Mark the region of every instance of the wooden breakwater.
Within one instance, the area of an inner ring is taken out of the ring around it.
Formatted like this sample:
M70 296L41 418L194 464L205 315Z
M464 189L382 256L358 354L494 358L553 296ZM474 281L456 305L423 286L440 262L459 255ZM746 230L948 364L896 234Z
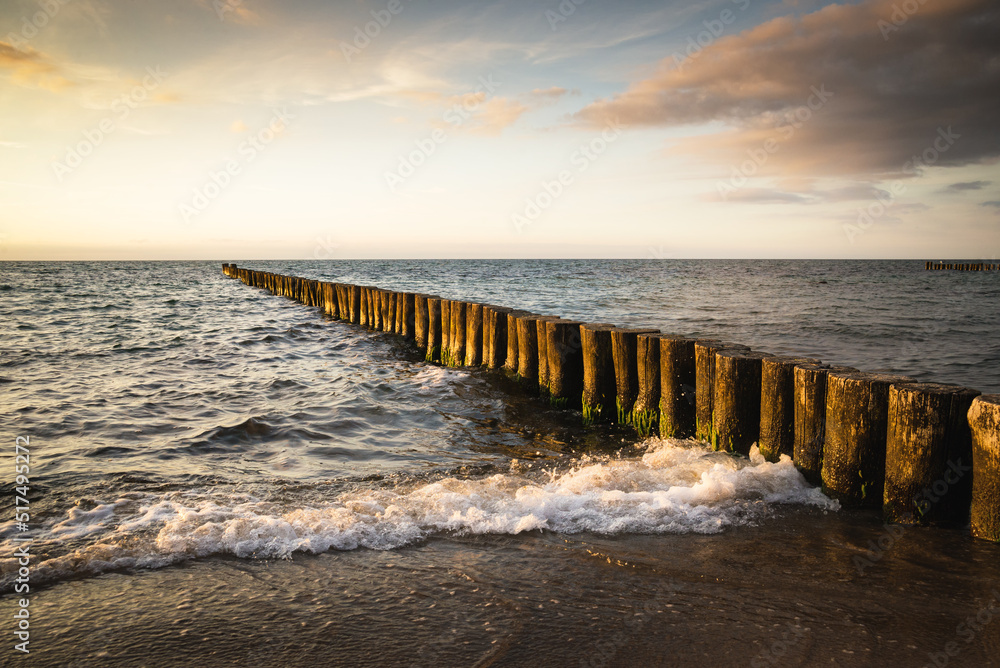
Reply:
M925 270L940 270L963 271L995 271L1000 270L1000 265L993 263L985 263L981 262L975 263L949 263L940 261L936 262L927 261L925 264Z
M606 422L630 427L643 436L702 439L718 450L746 455L755 443L769 462L789 455L804 476L847 507L880 508L887 522L902 524L970 525L973 536L1000 542L1000 397L960 386L917 382L905 376L869 373L808 358L773 356L738 344L597 323L586 323L493 305L365 286L312 280L223 264L224 273L245 283L323 310L333 318L412 340L426 361L454 367L480 366L506 373L527 391L548 400L555 407L581 411L585 425Z

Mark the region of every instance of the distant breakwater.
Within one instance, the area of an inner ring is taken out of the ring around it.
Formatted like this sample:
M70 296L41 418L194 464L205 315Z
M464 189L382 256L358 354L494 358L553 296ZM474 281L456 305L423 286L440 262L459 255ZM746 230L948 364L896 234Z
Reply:
M427 361L453 367L481 366L507 374L528 392L538 395L556 407L581 411L584 424L612 422L633 428L641 437L700 438L717 450L746 456L755 443L769 462L787 454L804 476L846 507L881 509L887 523L971 527L972 536L1000 543L1000 397L957 385L915 382L906 376L864 372L811 358L776 356L733 343L664 333L654 330L576 321L493 305L351 284L326 282L224 265L224 273L248 285L319 308L333 318L411 340ZM927 263L927 269L965 266Z

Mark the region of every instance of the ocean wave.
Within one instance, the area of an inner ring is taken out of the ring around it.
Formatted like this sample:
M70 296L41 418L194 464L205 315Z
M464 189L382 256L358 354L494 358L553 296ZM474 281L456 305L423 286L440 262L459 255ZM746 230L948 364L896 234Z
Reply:
M229 555L241 558L289 558L296 552L311 553L362 548L388 550L415 543L434 535L511 534L540 530L571 534L585 532L602 534L655 533L714 533L763 519L774 504L797 504L835 511L840 505L809 485L786 456L778 464L765 461L755 446L749 459L713 452L691 442L650 439L640 457L579 459L568 469L539 472L514 460L504 472L472 478L446 477L429 481L408 480L389 488L370 487L340 494L325 502L268 501L246 494L195 492L159 494L131 494L110 502L91 500L50 524L35 545L53 547L68 539L90 541L70 553L42 561L33 568L33 583L120 569L157 567L197 557ZM16 572L16 560L0 562L1 580L8 582ZM3 535L9 535L14 527L4 526Z

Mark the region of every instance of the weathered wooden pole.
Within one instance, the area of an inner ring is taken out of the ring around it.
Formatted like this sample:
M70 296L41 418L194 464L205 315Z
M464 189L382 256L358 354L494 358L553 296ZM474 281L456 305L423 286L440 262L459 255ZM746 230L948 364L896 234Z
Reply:
M538 375L539 365L537 331L538 327L537 322L541 316L534 314L524 314L516 317L517 351L517 379L524 388L532 392L537 392L539 388L538 383Z
M466 307L466 348L464 365L469 366L478 366L482 364L483 340L483 304L469 303Z
M541 321L545 328L545 344L547 367L546 371L550 404L559 408L580 409L581 399L583 388L583 366L582 345L580 335L581 322L556 319Z
M425 359L429 362L440 362L442 345L442 321L441 304L443 300L435 295L426 297L428 317L426 347L426 352Z
M696 386L695 339L669 335L657 335L660 347L660 400L659 433L662 438L687 438L695 435L696 427Z
M713 417L715 372L716 356L717 352L726 348L748 351L748 347L721 341L709 339L700 339L695 341L695 364L696 380L695 384L696 400L696 420L695 437L709 443L715 443Z
M514 310L503 306L495 306L491 304L483 309L483 364L490 369L502 369L507 360L507 316Z
M891 384L911 381L907 377L884 374L831 371L827 374L825 437L822 470L823 492L850 507L881 507L883 500L888 419L888 395Z
M350 321L354 324L359 324L360 320L361 303L360 305L361 292L358 286L352 285L351 284L349 292L349 305Z
M376 310L375 319L375 329L378 331L383 331L385 326L385 321L387 313L387 292L380 288L375 288L375 306Z
M631 423L641 437L648 437L658 433L660 406L660 333L646 333L637 335L636 350L638 393L631 411Z
M381 315L380 292L378 288L368 286L366 291L367 295L366 307L368 322L368 327L372 329L378 329L381 324Z
M716 354L713 408L713 449L748 455L753 444L758 442L760 437L761 397L761 382L762 360L770 355L766 353L733 349L721 349Z
M328 282L322 282L323 306L324 312L333 318L337 318L336 287L334 283Z
M401 329L399 333L405 338L410 339L415 339L416 335L416 311L415 307L416 295L412 293L402 293L402 308Z
M901 383L891 385L889 392L885 485L883 500L883 514L886 522L906 524L938 524L946 526L964 526L968 519L972 492L972 447L967 415L973 400L980 394L977 390L951 385L927 383Z
M548 398L550 394L549 382L548 347L547 322L562 320L557 316L539 316L535 322L536 330L537 353L538 365L537 374L539 395L544 398Z
M383 322L383 331L390 333L396 333L396 326L398 321L397 317L398 295L395 291L384 290L385 302L385 318Z
M633 407L639 391L638 384L637 351L637 338L639 334L652 334L660 332L654 329L616 328L611 331L612 355L615 370L616 390L616 415L617 423L622 425L631 424Z
M780 356L764 358L761 366L760 433L759 447L762 456L769 461L778 462L781 455L794 456L795 437L795 367L804 364L819 364L820 360L811 358Z
M348 288L348 284L336 283L335 286L339 320L349 320L349 310L347 306L347 300L346 295Z
M451 308L452 300L444 299L440 299L440 306L441 330L440 357L440 363L445 366L450 366L450 355L451 345L450 341L451 335Z
M856 368L818 364L802 364L794 367L794 435L793 460L797 468L810 483L817 485L821 484L822 478L821 473L825 435L827 374L831 371L858 372Z
M464 301L452 300L450 310L449 349L448 362L449 366L458 367L463 365L465 360L466 336L466 313L468 304Z
M426 356L428 326L429 328L427 301L428 295L418 293L413 296L414 314L414 339L417 346Z
M521 316L530 315L530 312L522 310L511 310L506 313L507 324L506 329L507 348L504 365L504 370L507 375L516 378L519 369L518 350L517 319Z
M366 286L358 286L358 291L360 295L360 301L358 315L358 324L365 327L369 327L373 320L371 305L372 295L372 290Z
M378 319L379 331L391 332L393 327L395 298L392 291L379 289L379 303L381 311Z
M483 347L483 365L491 369L498 369L504 366L507 353L507 316L512 310L507 308L490 305L485 305L483 309L483 331L482 335Z
M602 323L586 323L580 326L580 331L584 373L583 382L582 407L584 424L590 425L598 422L613 421L615 417L615 405L617 397L617 389L612 348L612 332L614 325Z
M1000 543L1000 394L978 396L973 402L968 413L968 421L971 429L973 452L973 486L971 508L971 533L974 537Z

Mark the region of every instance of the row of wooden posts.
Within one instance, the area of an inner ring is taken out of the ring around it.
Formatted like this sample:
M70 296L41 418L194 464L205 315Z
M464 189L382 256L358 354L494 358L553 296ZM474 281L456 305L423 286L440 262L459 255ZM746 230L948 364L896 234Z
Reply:
M502 370L531 392L539 394L554 406L582 411L584 423L613 422L633 427L641 436L702 439L718 450L747 455L755 442L770 462L788 454L804 476L847 507L880 507L888 523L964 526L969 519L974 536L1000 542L1000 395L981 396L979 391L952 385L915 382L903 376L860 372L854 368L824 364L813 358L775 356L732 343L665 334L652 330L580 322L492 305L350 284L325 282L223 265L224 273L248 284L322 309L331 317L412 340L428 362Z
M989 263L955 263L933 262L928 261L925 265L925 270L945 270L968 271L995 271L1000 269L1000 265Z

